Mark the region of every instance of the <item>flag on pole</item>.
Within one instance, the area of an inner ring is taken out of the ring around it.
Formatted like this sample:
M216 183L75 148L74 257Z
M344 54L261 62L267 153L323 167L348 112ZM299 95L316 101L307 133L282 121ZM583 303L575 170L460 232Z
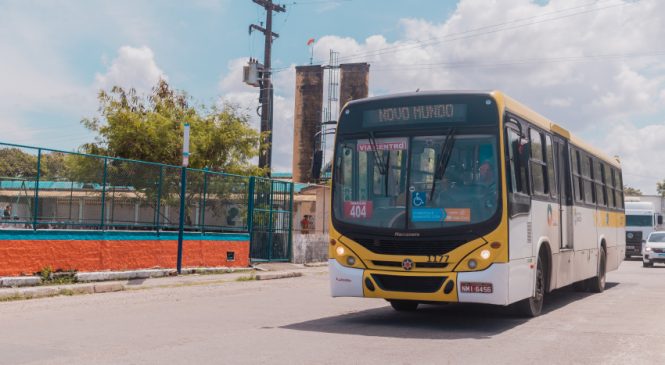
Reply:
M307 46L309 46L311 45L315 42L315 38L310 38L307 42Z

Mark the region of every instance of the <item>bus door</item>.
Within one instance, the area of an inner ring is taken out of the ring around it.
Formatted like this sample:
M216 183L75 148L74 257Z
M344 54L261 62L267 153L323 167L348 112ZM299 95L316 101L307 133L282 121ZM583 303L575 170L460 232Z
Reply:
M573 221L574 215L572 201L572 179L569 156L569 148L568 141L555 135L553 139L556 159L558 182L559 219L560 245L559 255L555 255L556 279L556 287L560 287L571 284L574 279L574 260Z
M569 152L568 142L561 138L554 136L554 146L557 163L558 189L559 193L558 197L559 201L560 242L560 249L573 249L573 220L572 197L571 190L572 178L569 163L568 150Z

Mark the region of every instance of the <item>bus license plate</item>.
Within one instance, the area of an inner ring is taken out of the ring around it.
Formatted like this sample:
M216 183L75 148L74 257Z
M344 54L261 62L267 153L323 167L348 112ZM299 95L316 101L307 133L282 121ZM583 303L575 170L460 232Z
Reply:
M493 288L492 283L476 282L461 282L460 284L461 292L468 293L476 293L489 294L493 292Z

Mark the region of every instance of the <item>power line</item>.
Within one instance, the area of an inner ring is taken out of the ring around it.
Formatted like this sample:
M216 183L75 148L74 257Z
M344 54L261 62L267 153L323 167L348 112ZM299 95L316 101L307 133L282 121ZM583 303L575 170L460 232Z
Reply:
M594 8L563 15L523 24L519 24L508 27L506 25L518 23L540 18L551 15L563 13L597 4L603 3L614 0L601 0L582 5L549 12L528 17L509 20L505 22L489 25L436 37L432 37L424 40L416 41L406 44L392 46L370 51L358 53L350 56L340 57L340 62L369 57L406 50L421 48L445 42L452 41L462 40L485 35L492 34L508 30L512 30L534 25L563 19L617 7L628 5L632 5L634 3L623 3ZM316 63L323 63L325 60L317 58Z
M291 3L287 3L286 5L292 5L290 6L297 5L305 5L326 4L333 4L353 1L351 0L306 0L304 1L295 1Z
M477 63L466 61L430 63L416 64L378 63L373 63L372 69L376 71L397 70L413 70L434 69L442 67L453 68L496 68L520 65L525 65L533 63L554 63L577 62L586 62L603 61L615 59L626 59L650 57L658 57L665 56L665 49L652 52L636 53L602 54L579 56L540 58L527 58L517 59L495 60L490 63ZM292 67L283 67L285 68L274 69L272 73L277 73L285 71ZM346 73L351 73L355 71L350 70Z
M530 26L563 19L627 5L630 3L620 3L598 8L575 12L573 13L517 25L480 32L477 30L492 28L535 18L542 17L543 15L502 23L498 25L488 26L466 31L444 35L440 37L436 37L429 40L417 41L414 43L389 47L377 50L360 53L350 56L340 57L341 60L347 61L370 56L376 56L389 53L414 49L423 48L445 42L463 40L510 30L518 29Z

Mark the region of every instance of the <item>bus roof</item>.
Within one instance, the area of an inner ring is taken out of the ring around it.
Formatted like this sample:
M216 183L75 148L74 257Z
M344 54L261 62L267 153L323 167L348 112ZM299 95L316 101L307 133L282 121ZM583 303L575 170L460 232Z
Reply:
M571 133L566 129L541 115L521 103L499 91L493 91L489 93L497 99L503 100L505 109L525 118L539 127L557 134L569 140L574 145L592 154L610 164L616 167L620 167L620 162L617 158L608 156L606 153L592 146Z
M494 98L508 110L515 114L524 118L541 128L559 135L568 140L574 145L586 151L608 163L616 167L620 167L620 163L619 159L615 157L611 157L602 151L590 145L571 133L566 129L534 111L528 107L498 90L490 91L477 91L469 90L465 91L451 90L442 90L438 91L428 91L401 93L378 96L350 101L345 105L343 109L350 105L360 103L397 98L443 95L488 95Z

